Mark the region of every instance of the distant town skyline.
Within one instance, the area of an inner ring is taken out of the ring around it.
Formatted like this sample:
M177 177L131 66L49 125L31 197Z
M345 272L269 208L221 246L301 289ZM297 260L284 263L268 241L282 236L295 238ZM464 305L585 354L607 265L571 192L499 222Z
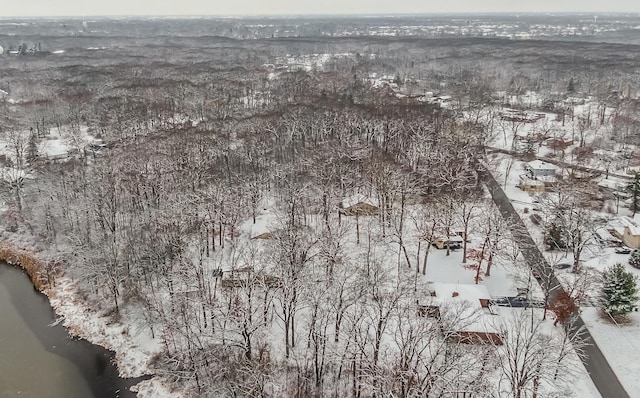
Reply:
M227 1L217 0L112 0L106 1L66 0L61 1L43 0L24 0L9 2L0 9L0 18L13 17L48 16L102 16L147 15L151 16L198 15L208 16L263 15L328 15L351 14L421 14L462 13L512 13L555 12L598 13L615 12L640 13L640 2L627 0L594 1L556 0L523 1L503 0L453 0L449 1L409 0L382 1L376 0L242 0Z

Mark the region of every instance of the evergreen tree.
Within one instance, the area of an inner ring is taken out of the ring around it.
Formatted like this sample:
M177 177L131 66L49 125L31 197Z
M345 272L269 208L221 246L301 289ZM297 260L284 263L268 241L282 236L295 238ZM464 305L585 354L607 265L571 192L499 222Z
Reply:
M402 79L399 73L397 73L395 79L394 78L394 83L396 83L399 87L402 83Z
M603 310L611 316L617 316L624 315L632 311L636 306L638 299L638 294L636 279L634 275L626 270L622 264L618 263L603 271L603 284L599 299L600 304Z
M555 223L551 223L547 228L544 239L544 243L548 246L550 250L559 249L566 249L567 246L563 239L563 234L562 227Z
M629 260L629 264L634 267L636 268L640 268L640 251L638 250L634 250L631 255Z
M30 162L34 161L38 156L38 148L36 140L35 134L32 129L28 144L27 153L27 160Z
M569 82L568 83L567 89L567 93L571 94L575 93L576 88L575 86L575 82L573 78L570 78Z
M627 192L631 193L632 199L632 204L631 204L634 217L640 206L640 173L636 172L633 178L626 187Z
M534 160L536 155L535 140L532 134L528 134L527 137L526 142L526 146L523 154L526 160Z

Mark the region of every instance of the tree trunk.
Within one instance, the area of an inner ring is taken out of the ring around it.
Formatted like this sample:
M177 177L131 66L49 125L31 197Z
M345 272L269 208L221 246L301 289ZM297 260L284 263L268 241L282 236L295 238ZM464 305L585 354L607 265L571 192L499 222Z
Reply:
M289 335L289 327L290 327L288 318L289 317L285 316L284 324L285 334L285 359L289 359L290 354Z
M467 246L468 226L468 220L465 224L464 228L463 245L463 256L462 263L465 264L466 264L467 260Z
M431 241L427 241L427 247L426 247L424 256L423 261L422 274L425 275L426 275L427 262L429 253L432 245Z

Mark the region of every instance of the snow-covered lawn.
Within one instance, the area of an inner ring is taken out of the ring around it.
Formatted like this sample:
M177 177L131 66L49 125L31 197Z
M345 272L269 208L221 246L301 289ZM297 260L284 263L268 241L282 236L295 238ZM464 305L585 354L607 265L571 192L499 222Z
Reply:
M576 368L577 377L573 385L573 390L574 396L578 397L591 398L598 398L602 396L597 389L583 365Z
M68 147L61 139L57 138L44 139L41 144L39 149L39 153L44 156L49 158L53 158L62 157L68 154Z
M618 325L601 318L598 309L591 307L582 309L582 318L596 343L603 353L622 384L631 397L637 397L640 390L640 379L637 375L640 374L640 342L638 338L640 335L640 313L634 312L629 315L630 324Z
M426 279L427 281L436 282L467 284L474 284L474 280L476 275L476 270L462 266L462 250L451 251L450 256L446 256L446 250L440 250L432 248L429 257ZM498 261L492 265L491 276L487 277L481 270L481 284L485 285L493 297L514 296L517 294L517 270L513 264L509 264Z
M596 307L583 307L582 316L589 330L627 391L633 396L633 392L640 391L640 382L637 375L640 370L640 364L637 360L640 353L640 343L635 341L640 334L640 315L634 313L630 316L633 322L629 325L619 326L613 325L601 320ZM543 228L531 221L531 214L540 213L535 197L517 187L520 175L524 170L524 162L509 159L509 155L495 153L495 167L492 171L516 210L525 223L534 240L542 248L544 233ZM618 262L628 264L629 255L615 253L615 248L603 247L595 242L583 252L584 273L586 292L591 298L591 305L598 293L597 275L604 269ZM580 366L580 376L574 385L576 397L597 397L601 396L594 385L584 367ZM552 252L542 251L550 264L573 263L572 253L556 251ZM578 277L569 269L554 270L559 279L564 285L575 285ZM506 168L511 160L511 170L505 183ZM640 270L627 266L629 270L640 277ZM628 210L620 207L620 215L627 214ZM600 213L604 217L614 217L605 213Z

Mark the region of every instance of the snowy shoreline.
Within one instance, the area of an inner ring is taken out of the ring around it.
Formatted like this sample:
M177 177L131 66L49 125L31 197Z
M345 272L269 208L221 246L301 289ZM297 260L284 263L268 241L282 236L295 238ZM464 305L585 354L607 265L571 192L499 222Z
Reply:
M120 377L126 379L148 376L152 377L135 385L130 390L138 393L138 397L175 397L180 395L170 389L162 378L156 375L153 366L153 360L160 352L160 345L158 341L147 339L145 335L138 330L131 331L132 327L130 323L113 320L111 316L91 311L88 305L86 295L78 291L76 284L68 274L64 272L55 277L55 283L51 286L32 284L35 288L47 297L56 317L56 324L61 322L69 335L75 338L80 338L111 351ZM44 263L53 256L44 252L34 249L35 243L31 245L31 249L26 249L24 244L17 245L3 235L0 239L0 244L13 247L39 260ZM18 260L6 258L1 260L13 266L19 267L28 273L33 283L33 277L25 267ZM21 241L33 239L22 234L11 238L17 238Z

